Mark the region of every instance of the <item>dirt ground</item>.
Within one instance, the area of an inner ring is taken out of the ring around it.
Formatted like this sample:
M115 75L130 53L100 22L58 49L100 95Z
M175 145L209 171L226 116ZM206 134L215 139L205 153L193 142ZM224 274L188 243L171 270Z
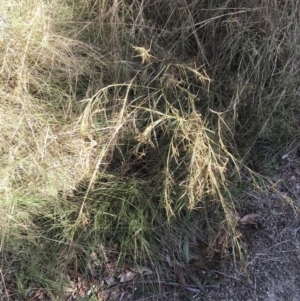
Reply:
M296 204L300 205L300 163L299 156L290 153L283 157L277 169L277 175L273 177L273 181L278 183L277 188L283 195L283 197L273 192L266 195L249 194L249 198L254 207L261 215L262 230L256 231L252 238L252 245L246 258L247 266L247 273L239 273L235 272L231 264L225 266L222 272L224 276L222 284L219 288L208 288L206 297L198 295L197 300L240 301L238 300L256 301L260 300L269 301L296 301L300 300L300 214L296 211L282 199L284 196L288 197Z
M247 273L239 273L235 272L232 265L229 265L222 270L224 276L222 284L218 289L208 289L206 299L200 295L197 300L239 301L238 300L256 301L260 300L269 301L283 300L296 301L300 299L300 220L290 206L282 205L282 202L275 197L272 196L267 199L261 198L254 201L261 209L263 219L262 221L264 229L255 234L251 250L247 257Z

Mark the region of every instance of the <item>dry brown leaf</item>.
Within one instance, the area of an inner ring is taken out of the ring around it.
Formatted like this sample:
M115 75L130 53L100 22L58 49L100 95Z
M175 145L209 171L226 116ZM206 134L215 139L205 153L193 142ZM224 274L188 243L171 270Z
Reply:
M222 229L220 229L217 233L214 239L210 245L207 251L207 254L209 258L213 258L214 257L216 253L222 253L228 249L230 242L230 238L228 233Z
M68 273L70 277L76 277L77 278L78 277L83 278L83 275L77 271L70 269L68 269L67 273Z
M227 215L228 215L228 220L229 218L232 219L234 221L238 221L240 219L239 215L232 211L229 211Z
M77 285L77 293L78 293L80 297L84 297L85 295L85 290L83 286L82 282L79 278Z
M116 266L113 262L107 261L106 260L105 266L106 270L108 273L113 274L115 271Z
M79 296L84 297L86 294L87 289L88 291L88 283L86 281L79 278L78 277L77 287L77 291L79 295Z
M175 267L175 272L179 279L179 282L182 288L184 288L186 285L184 274L182 269L177 265Z
M109 299L111 295L111 290L107 290L103 291L98 291L97 296L98 300L101 301L105 301L109 300Z
M142 267L141 272L142 270L142 275L147 276L148 275L152 275L153 274L152 270L146 267Z
M88 269L92 277L95 278L97 277L97 273L96 270L93 265L89 262L88 263Z
M260 215L261 214L255 213L250 213L252 214L248 214L241 218L239 221L240 224L251 224L255 222L258 217L259 219Z
M112 286L112 285L116 284L116 281L114 277L113 276L109 276L105 278L105 282L106 282L108 286Z
M90 259L93 261L97 261L98 259L98 257L96 253L94 252L93 251L90 255Z
M137 275L138 274L129 270L121 274L118 278L120 278L120 282L122 283L130 281L134 279Z
M35 292L34 296L29 299L26 300L29 301L42 300L43 298L43 293L42 289L39 289L39 290Z
M253 285L253 282L249 276L247 279L247 284L251 286Z
M169 254L165 254L167 255L165 257L167 262L169 266L169 267L173 267L173 263Z
M219 237L218 244L222 246L223 247L228 248L228 237L229 239L228 233L224 231L223 235Z
M77 291L80 297L85 297L85 291L82 287Z
M148 275L149 275L153 274L152 270L146 267L142 266L137 266L134 268L130 270L137 273L138 273L145 276Z

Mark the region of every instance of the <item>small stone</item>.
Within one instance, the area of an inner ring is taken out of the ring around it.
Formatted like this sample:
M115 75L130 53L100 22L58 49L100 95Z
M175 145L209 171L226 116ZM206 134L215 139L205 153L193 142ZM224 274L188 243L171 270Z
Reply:
M249 278L251 277L248 277L247 282L247 284L252 286L253 285L253 281Z
M267 270L264 274L265 277L268 278L269 278L269 274Z

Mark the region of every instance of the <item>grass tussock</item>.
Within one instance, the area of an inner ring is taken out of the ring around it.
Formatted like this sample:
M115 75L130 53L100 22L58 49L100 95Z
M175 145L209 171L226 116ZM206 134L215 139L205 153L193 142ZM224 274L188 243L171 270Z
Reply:
M180 258L178 247L187 236L195 245L201 241L203 256L215 256L217 236L226 238L219 256L233 255L242 258L242 244L236 230L238 213L241 205L234 196L237 186L249 178L249 169L261 173L261 166L267 166L298 133L300 108L298 87L300 18L296 0L275 3L260 1L125 1L37 1L11 1L0 6L0 67L0 125L0 190L2 202L0 227L2 267L14 281L17 294L25 296L27 282L36 281L50 290L61 289L65 281L64 274L69 263L80 258L84 270L84 259L95 250L102 252L103 245L116 251L117 262L125 264L130 256L138 263L156 265L158 275L163 268L157 264L161 247L167 248L176 261ZM33 251L37 254L35 261L24 255Z

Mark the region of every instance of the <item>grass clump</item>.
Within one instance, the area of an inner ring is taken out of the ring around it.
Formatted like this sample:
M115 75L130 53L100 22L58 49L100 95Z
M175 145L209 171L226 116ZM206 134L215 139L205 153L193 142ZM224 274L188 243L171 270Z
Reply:
M2 200L0 229L3 270L10 271L10 263L15 262L16 274L9 277L17 284L17 293L25 295L27 290L19 287L34 280L53 292L63 287L69 264L82 260L79 271L84 273L85 260L94 249L101 253L105 247L115 251L114 259L121 265L127 264L130 256L135 260L130 264L155 265L159 274L160 247L167 248L175 260L180 257L178 247L187 236L195 245L201 241L203 255L214 257L216 237L226 237L220 250L221 257L232 251L234 256L242 258L242 245L236 231L236 216L241 206L231 193L245 178L244 171L259 165L266 152L271 153L271 161L297 133L299 109L297 77L299 58L297 38L300 30L295 0L266 5L261 1L240 2L196 1L74 1L14 1L2 6L0 49L1 53L0 134L1 167L0 190ZM37 253L34 263L24 253Z

